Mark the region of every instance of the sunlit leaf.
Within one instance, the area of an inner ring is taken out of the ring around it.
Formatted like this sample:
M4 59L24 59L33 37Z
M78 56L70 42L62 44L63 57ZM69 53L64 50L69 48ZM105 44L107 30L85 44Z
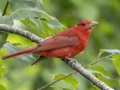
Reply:
M43 28L42 24L40 20L34 18L30 18L31 21L36 25L39 30L43 30Z
M0 24L4 24L13 25L13 19L9 16L0 16Z
M104 49L100 49L100 52L101 54L105 52Z
M22 9L18 10L12 13L11 15L14 19L18 20L22 20L24 23L25 21L24 20L27 20L25 19L29 20L34 23L39 30L42 30L43 29L42 24L40 20L41 19L38 19L34 18L38 16L34 13L26 10L20 10ZM28 26L30 24L28 23L29 24L26 23L24 24ZM31 27L32 27L32 26L31 25Z
M0 90L6 90L4 86L0 84Z
M120 54L119 54L112 56L112 60L114 65L115 66L118 73L120 76Z
M4 47L10 54L11 52L11 54L19 51L23 49L22 48L11 44L9 43L7 43L3 45L3 49ZM35 59L31 53L27 54L26 54L15 57L16 58L20 58L25 61L29 63L31 63L33 59Z
M33 12L29 12L29 13L31 16L29 19L36 25L39 30L43 30L43 26L40 20L41 19L37 19L35 18L36 16Z
M47 23L46 22L46 21L41 20L42 24L44 28L45 29L41 31L40 34L41 37L46 38L46 37L55 35L53 29L49 27Z
M63 79L66 83L71 83L73 86L73 90L77 90L76 89L78 85L78 81L73 77L75 76L71 75ZM64 74L56 74L58 75L54 75L53 79L56 80L66 75Z
M53 33L57 34L58 33L68 28L66 28L66 27L59 22L56 18L49 15L45 12L42 10L41 10L34 8L26 7L28 8L24 8L17 10L10 15L15 19L20 20L21 20L21 22L25 25L34 29L35 32L36 30L36 34L37 33L43 38L45 38L49 36L53 35ZM43 24L43 20L45 20L44 22Z

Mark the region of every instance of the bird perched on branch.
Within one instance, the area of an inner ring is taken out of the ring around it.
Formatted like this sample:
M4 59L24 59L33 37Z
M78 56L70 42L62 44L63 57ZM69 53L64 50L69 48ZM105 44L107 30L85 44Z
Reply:
M34 64L42 60L47 58L54 57L60 58L62 59L71 58L78 54L78 53L82 53L84 50L86 46L92 30L95 25L99 23L96 21L87 20L83 20L81 21L76 25L60 33L45 40L41 42L36 46L20 51L13 54L7 55L8 56L3 56L2 59L4 60L8 58L14 57L20 55L28 53L33 53L41 55L39 56L41 57L32 64Z

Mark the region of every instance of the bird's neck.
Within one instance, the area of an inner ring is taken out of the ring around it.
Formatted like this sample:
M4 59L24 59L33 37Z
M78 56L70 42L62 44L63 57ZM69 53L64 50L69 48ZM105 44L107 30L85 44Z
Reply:
M80 29L75 29L75 33L79 36L79 38L84 45L85 48L86 46L88 41L91 33L91 30L87 31L89 30L83 31L78 30Z

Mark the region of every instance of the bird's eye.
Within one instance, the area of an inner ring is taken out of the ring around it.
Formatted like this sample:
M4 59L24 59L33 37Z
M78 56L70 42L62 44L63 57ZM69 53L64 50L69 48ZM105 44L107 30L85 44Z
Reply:
M85 23L80 24L83 26L85 26Z

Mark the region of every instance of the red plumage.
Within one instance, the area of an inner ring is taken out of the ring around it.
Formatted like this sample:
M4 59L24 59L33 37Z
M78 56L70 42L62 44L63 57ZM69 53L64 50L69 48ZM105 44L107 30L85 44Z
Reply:
M84 20L80 22L76 25L71 28L69 28L69 29L62 32L56 35L45 40L36 46L35 46L31 48L29 48L25 50L12 54L2 57L3 60L5 60L5 59L20 55L28 53L35 53L48 58L51 57L57 57L62 59L69 58L73 57L79 53L83 52L87 44L89 37L91 33L91 31L96 24L98 24L98 22L94 21L86 20Z

